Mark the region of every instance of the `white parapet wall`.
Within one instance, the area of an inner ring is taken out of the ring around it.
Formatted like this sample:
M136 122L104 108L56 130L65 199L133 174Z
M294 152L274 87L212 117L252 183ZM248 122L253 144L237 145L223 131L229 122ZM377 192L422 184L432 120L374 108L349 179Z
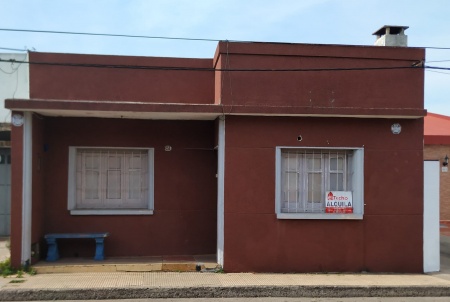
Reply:
M11 119L10 110L4 108L4 100L17 98L25 99L29 99L30 95L29 82L29 65L26 63L19 63L24 61L28 61L28 54L0 53L0 105L0 123L9 123Z

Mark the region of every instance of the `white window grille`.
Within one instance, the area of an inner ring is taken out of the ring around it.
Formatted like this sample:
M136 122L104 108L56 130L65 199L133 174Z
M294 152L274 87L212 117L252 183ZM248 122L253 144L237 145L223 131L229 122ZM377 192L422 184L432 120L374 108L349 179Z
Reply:
M276 210L279 218L304 218L308 219L321 218L344 218L342 215L347 215L345 218L362 218L363 210L363 172L362 149L326 149L277 147L276 186ZM328 214L325 210L327 191L349 191L353 193L353 200L357 202L354 207L356 211L351 214Z
M152 190L153 176L153 149L136 149L82 148L71 147L69 151L69 208L73 214L116 214L118 209L125 210L123 214L149 214L153 206L153 194ZM134 211L132 210L147 210L146 212Z

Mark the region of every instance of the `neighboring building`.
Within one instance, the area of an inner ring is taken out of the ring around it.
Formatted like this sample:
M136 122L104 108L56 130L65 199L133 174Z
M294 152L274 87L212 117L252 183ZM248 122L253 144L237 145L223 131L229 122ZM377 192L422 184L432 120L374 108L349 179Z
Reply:
M440 164L440 220L450 222L450 175L448 163L450 155L450 117L432 113L428 113L424 120L424 160L438 160Z
M0 236L10 236L10 217L11 199L10 201L11 192L10 188L11 184L11 171L10 138L11 134L10 117L10 110L4 108L4 100L10 98L29 98L29 73L28 64L17 63L20 61L26 61L28 57L27 54L20 54L0 53L0 143Z
M111 232L105 243L108 257L166 255L217 254L217 261L229 272L423 272L423 163L424 71L419 66L426 56L422 48L231 42L219 42L214 58L198 59L30 53L30 98L6 100L6 107L12 110L12 202L12 263L17 266L28 261L35 262L31 250L45 251L44 234L57 232ZM65 241L60 250L62 256L86 256L92 252L91 247Z
M19 63L28 60L28 54L0 53L0 123L10 123L10 111L4 107L4 99L25 98L29 98L29 65L27 64Z
M11 126L9 123L0 123L0 237L10 236L10 196L11 176L10 178L11 170L10 140Z

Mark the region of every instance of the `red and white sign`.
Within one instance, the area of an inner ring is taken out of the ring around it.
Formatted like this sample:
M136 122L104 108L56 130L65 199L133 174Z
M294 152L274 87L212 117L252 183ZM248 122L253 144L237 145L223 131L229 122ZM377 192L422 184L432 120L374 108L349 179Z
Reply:
M353 213L352 191L326 191L325 212L327 213Z

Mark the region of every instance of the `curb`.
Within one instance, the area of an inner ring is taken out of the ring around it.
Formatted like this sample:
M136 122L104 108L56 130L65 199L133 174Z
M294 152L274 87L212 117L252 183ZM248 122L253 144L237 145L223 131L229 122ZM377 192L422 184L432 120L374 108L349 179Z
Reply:
M54 290L44 289L10 289L0 290L0 301L67 300L89 300L112 299L134 299L157 298L227 298L244 297L248 298L253 297L294 297L325 298L362 297L441 297L450 296L450 287L438 286L397 286L389 287L367 286L255 286L251 287L195 287L163 288L110 288L88 289L58 289Z

